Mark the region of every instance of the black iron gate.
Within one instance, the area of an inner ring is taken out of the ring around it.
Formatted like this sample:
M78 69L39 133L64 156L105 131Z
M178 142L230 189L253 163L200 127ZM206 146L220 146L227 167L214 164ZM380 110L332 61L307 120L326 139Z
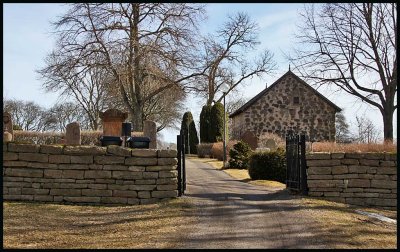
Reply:
M305 147L305 135L291 134L286 136L286 161L287 165L286 182L286 187L291 191L293 191L307 195L307 177L306 170Z
M184 142L185 144L184 134L179 134L181 135L177 135L177 157L178 161L177 165L178 177L178 196L182 196L183 195L186 188L186 176L185 157L185 147Z

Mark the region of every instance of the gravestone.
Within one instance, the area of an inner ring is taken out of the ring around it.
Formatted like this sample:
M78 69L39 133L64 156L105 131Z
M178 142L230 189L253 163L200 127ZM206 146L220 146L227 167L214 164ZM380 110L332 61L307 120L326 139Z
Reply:
M245 142L249 145L252 150L255 150L258 146L258 140L254 133L250 131L247 131L243 133L240 138L243 142Z
M277 148L277 144L276 144L275 140L271 139L267 139L265 143L265 147L271 149L271 150L275 150Z
M143 135L149 137L150 139L149 148L152 149L156 149L157 147L157 132L156 123L153 121L146 120L145 122L144 120L143 131Z
M80 126L78 122L74 122L67 125L66 128L65 144L68 145L81 145L81 139L80 130Z
M3 142L7 140L8 141L12 141L13 137L13 131L12 118L10 113L6 112L4 112L3 115ZM7 133L9 134L6 134Z
M128 113L115 109L109 109L104 112L100 112L99 115L102 120L103 132L103 136L121 136L122 132L122 123L127 119L128 115Z
M6 131L6 132L3 133L3 143L9 142L12 141L12 137L11 133L10 133Z

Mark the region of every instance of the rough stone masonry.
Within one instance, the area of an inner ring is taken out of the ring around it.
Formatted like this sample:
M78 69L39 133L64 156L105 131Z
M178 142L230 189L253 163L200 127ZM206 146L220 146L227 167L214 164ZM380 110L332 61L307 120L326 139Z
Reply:
M392 209L397 209L397 153L311 153L306 155L307 173L307 183L309 190L309 195L340 202L350 204L366 206L377 206Z
M3 200L10 200L96 204L128 204L132 205L154 203L161 200L177 197L177 152L173 150L139 149L133 149L116 146L99 147L95 146L71 146L5 143L3 147Z

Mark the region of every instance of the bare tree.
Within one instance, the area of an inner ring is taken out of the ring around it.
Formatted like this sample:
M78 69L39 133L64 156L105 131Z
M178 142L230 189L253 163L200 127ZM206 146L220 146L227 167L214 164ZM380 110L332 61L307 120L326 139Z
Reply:
M30 131L41 131L45 130L44 115L44 109L39 105L31 101L11 100L3 100L3 111L6 111L10 113L12 117L13 124L17 125L23 129L21 130Z
M210 35L203 39L204 54L202 60L204 74L197 76L197 83L191 89L195 92L203 95L207 100L206 104L211 105L213 101L220 102L224 98L220 88L224 83L230 85L227 94L238 86L244 83L255 76L259 77L275 68L275 64L272 59L273 55L268 50L264 50L261 54L259 58L247 60L249 51L254 49L259 42L257 41L258 29L257 24L251 21L249 15L242 13L237 13L236 15L228 17L228 21L217 31L215 35Z
M246 102L246 101L243 97L237 96L232 96L232 94L229 98L231 99L227 102L226 103L226 112L228 115L234 112L244 105Z
M96 65L106 67L118 89L125 105L132 117L135 131L141 131L143 126L144 108L146 102L162 92L180 84L197 75L190 73L189 68L192 64L193 40L196 34L198 17L205 11L203 5L181 3L78 3L72 5L71 9L54 24L59 37L57 53L61 55L68 53L74 55L73 67L80 68L85 66L83 59L98 54ZM147 78L158 79L163 85L144 96L144 83Z
M72 122L79 121L81 129L92 129L90 122L87 117L86 111L82 109L80 105L70 102L56 104L47 111L46 112L45 120L47 127L53 129L51 130L65 132L67 124Z
M379 136L379 132L378 130L372 122L372 121L367 118L364 116L360 117L356 116L357 130L357 134L356 138L359 143L376 143L378 140Z
M297 37L299 41L299 47L289 59L295 64L297 69L303 77L315 81L315 85L332 85L338 89L346 92L379 109L382 115L384 128L384 139L391 141L393 137L393 114L397 107L396 93L397 89L397 3L331 3L323 5L320 9L315 10L314 6L305 9L303 14L304 23Z
M99 112L105 110L106 106L106 91L110 81L110 76L104 67L96 66L97 58L86 58L82 59L76 58L70 53L59 54L54 51L46 57L46 67L37 71L40 75L42 80L44 80L43 85L44 89L48 92L57 92L61 91L61 98L68 98L72 97L86 114L91 130L96 130L99 128L100 124ZM79 61L82 66L77 66L75 61ZM67 109L67 107L58 107L57 109ZM59 125L58 129L62 129L64 125Z
M336 137L335 135L336 142L342 143L347 142L351 142L350 135L349 125L346 121L346 119L343 113L343 110L338 113L336 113L335 118L335 127Z

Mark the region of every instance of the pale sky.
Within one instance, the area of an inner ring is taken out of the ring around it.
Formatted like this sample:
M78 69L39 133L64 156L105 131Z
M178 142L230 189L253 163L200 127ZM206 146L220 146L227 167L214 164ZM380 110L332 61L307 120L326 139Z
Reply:
M56 103L58 95L54 93L45 93L41 88L41 83L35 71L43 67L46 54L50 52L54 45L55 38L51 33L50 21L56 20L58 16L64 13L67 7L63 4L44 4L34 3L28 4L15 3L11 4L3 4L3 98L33 101L48 109ZM260 43L254 53L249 55L253 57L265 47L274 53L274 59L277 63L278 68L274 76L267 76L262 80L255 78L247 83L245 87L239 89L245 99L249 100L264 89L266 82L269 86L288 70L289 62L284 58L283 53L289 53L294 46L294 33L300 20L298 12L303 8L303 4L293 4L289 3L279 4L261 3L243 4L221 3L221 4L207 4L207 14L208 18L201 26L201 31L205 33L211 33L226 21L227 14L233 14L239 11L246 12L259 24L260 30L259 37ZM344 114L350 126L350 130L355 132L355 116L366 116L383 132L382 118L378 110L363 103L358 102L352 97L343 93L334 93L327 89L318 89L318 91L344 110ZM197 126L201 109L206 101L196 97L189 97L185 105L192 113ZM175 142L178 130L165 129L161 131L165 142ZM397 110L394 116L394 137L397 138ZM227 95L227 101L231 98Z

